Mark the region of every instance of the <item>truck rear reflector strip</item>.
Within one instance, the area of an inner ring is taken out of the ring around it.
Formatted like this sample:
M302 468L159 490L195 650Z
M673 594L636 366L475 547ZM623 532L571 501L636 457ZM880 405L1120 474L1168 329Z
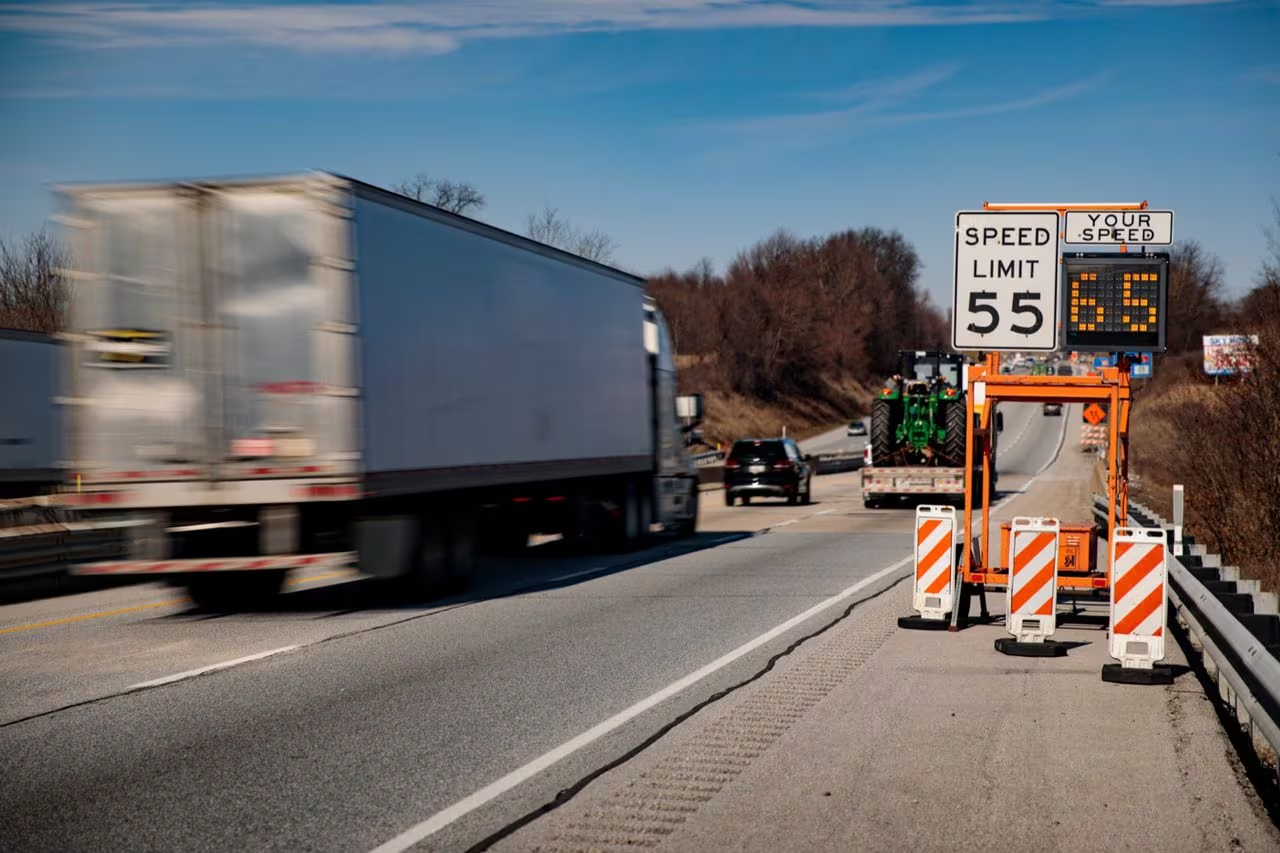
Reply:
M355 552L337 552L324 554L237 558L153 561L131 560L90 563L72 566L71 573L79 575L190 573L220 571L243 571L315 567L336 567L352 563L357 559Z
M125 501L129 494L124 492L91 492L87 493L68 494L63 497L63 501L70 506L85 506L109 504Z
M354 484L318 484L297 489L294 493L301 497L318 498L355 498L361 496L360 488Z
M156 469L154 470L131 471L100 473L84 475L83 479L90 481L112 481L146 479L172 479L191 478L199 476L200 472L194 469Z

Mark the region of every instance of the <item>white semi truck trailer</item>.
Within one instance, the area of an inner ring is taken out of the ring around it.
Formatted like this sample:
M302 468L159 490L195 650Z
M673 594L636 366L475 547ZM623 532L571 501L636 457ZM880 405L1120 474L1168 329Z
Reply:
M636 547L651 534L687 535L695 531L699 485L677 410L675 358L667 328L640 278L344 176L325 172L260 179L60 187L74 266L65 403L69 500L102 521L128 522L130 544L127 559L81 565L77 573L165 576L204 606L235 606L276 593L290 567L350 564L425 597L466 587L478 543L520 548L537 532L618 550ZM701 397L680 398L683 413L701 412Z

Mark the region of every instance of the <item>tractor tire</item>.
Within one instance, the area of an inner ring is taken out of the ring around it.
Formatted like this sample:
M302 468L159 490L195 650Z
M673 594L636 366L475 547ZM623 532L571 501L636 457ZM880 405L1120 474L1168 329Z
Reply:
M944 422L946 433L943 451L949 462L954 465L963 465L966 453L967 417L967 406L964 400L949 401L945 406Z
M896 425L894 421L895 408L892 400L877 399L872 402L870 440L872 451L873 465L879 465L889 458L894 450L894 436Z

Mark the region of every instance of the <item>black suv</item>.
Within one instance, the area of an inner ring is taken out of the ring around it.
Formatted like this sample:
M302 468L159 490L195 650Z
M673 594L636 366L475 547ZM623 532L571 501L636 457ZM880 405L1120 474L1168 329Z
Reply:
M785 497L790 504L810 504L813 470L810 464L812 457L803 455L795 441L789 438L771 438L767 439L741 439L735 443L724 464L725 499L727 506L733 506L736 499L740 498L745 506L752 497Z

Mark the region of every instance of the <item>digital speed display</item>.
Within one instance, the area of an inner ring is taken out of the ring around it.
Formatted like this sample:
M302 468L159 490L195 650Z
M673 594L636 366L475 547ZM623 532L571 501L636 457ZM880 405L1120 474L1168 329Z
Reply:
M1163 352L1166 348L1167 277L1168 255L1163 253L1129 254L1063 253L1063 286L1064 348L1072 350L1118 352L1138 351Z

